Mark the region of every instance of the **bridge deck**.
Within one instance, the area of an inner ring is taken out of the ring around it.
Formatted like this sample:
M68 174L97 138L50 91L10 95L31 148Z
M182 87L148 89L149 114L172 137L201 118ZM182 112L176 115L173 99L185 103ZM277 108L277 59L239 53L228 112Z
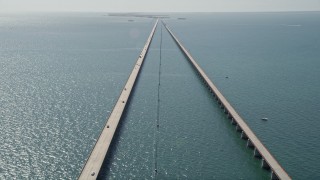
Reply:
M136 79L139 73L141 67L143 63L150 44L152 40L154 33L158 23L158 20L157 20L152 30L142 51L130 75L124 88L123 89L121 94L109 118L106 123L104 128L101 133L99 138L96 143L90 155L85 164L79 177L79 180L85 180L96 179L104 160L107 153L115 132L126 105L129 98L132 90L135 84Z
M249 127L236 111L226 99L213 83L198 64L196 62L189 52L186 49L168 27L169 26L165 25L166 28L175 41L179 47L188 58L188 59L196 70L200 75L218 99L218 100L223 106L228 113L240 127L245 134L252 143L253 145L267 163L269 166L271 170L271 171L277 176L272 178L287 179L291 179L289 175L286 172L271 154L258 138Z

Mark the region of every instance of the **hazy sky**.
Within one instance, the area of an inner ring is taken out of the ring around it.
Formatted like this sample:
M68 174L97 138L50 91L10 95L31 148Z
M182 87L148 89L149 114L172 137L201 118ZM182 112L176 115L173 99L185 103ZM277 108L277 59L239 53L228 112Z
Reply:
M0 0L0 12L11 11L93 11L116 12L169 12L199 12L206 11L204 12L229 11L320 11L320 0Z

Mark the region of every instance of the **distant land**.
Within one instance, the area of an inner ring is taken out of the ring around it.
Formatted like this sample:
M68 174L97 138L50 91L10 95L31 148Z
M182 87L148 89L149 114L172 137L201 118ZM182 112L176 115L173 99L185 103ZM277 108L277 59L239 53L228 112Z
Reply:
M131 17L139 17L154 18L170 18L170 16L165 14L164 15L154 14L148 14L132 13L108 13L108 16L116 16Z

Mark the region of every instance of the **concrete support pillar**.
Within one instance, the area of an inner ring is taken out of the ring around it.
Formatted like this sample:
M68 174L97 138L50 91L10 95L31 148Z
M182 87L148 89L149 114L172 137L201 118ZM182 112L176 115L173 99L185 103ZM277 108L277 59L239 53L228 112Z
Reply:
M241 134L241 138L247 140L248 138L244 131L242 131Z
M236 129L237 132L241 132L242 131L241 127L237 124Z
M233 117L231 120L231 124L233 125L237 125L237 123L234 119Z
M254 157L261 158L261 154L260 153L255 146L254 151Z
M271 173L271 180L279 180L279 178L272 170Z
M250 139L248 139L247 142L247 147L249 148L253 148L254 146Z
M224 109L224 113L227 114L229 113L227 109L225 107Z
M228 113L227 117L228 119L232 119L232 117L230 113Z
M261 167L265 169L270 169L270 167L268 163L262 158Z

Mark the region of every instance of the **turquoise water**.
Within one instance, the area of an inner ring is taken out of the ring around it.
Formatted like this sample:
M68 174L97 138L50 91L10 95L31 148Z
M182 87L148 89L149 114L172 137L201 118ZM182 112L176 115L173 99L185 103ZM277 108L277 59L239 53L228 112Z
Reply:
M112 109L141 49L153 23L150 19L138 20L134 23L128 23L127 19L105 17L101 14L48 14L8 15L2 14L0 18L0 140L0 179L76 179L98 136L107 117Z
M199 15L187 15L186 21L166 20L169 25L218 87L239 113L287 171L295 179L318 179L320 175L320 168L318 160L320 156L320 145L318 140L319 134L320 98L318 94L320 90L320 60L320 12L301 13L218 13ZM269 122L259 121L263 117L269 117ZM225 76L229 77L226 81Z
M59 14L0 14L0 143L0 179L76 179L123 87L155 21L147 18L131 18L135 22L129 22L127 17L110 17L103 13L61 13ZM320 177L320 167L317 161L320 157L318 140L320 124L318 120L320 81L319 61L320 53L320 13L314 12L302 13L217 13L195 14L172 14L170 19L165 20L171 28L222 92L280 163L294 179L316 179ZM100 175L101 179L151 179L156 177L161 179L269 179L269 173L260 168L260 161L252 157L252 152L240 138L185 59L167 32L159 26L157 30L132 97L118 130L109 155ZM269 117L269 122L260 121L261 117ZM177 17L186 17L186 20L177 20ZM161 45L161 67L160 64L160 43ZM155 176L154 168L159 171Z

